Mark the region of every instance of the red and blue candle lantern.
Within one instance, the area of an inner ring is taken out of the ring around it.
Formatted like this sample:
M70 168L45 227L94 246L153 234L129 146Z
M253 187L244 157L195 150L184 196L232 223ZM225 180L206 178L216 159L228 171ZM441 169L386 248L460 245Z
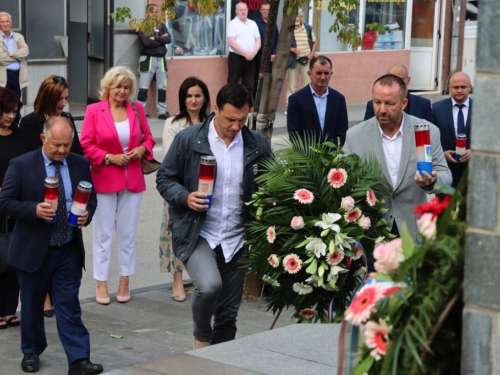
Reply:
M466 134L460 133L462 134L457 134L456 141L455 160L460 163L460 159L463 154L464 154L466 150L467 136Z
M420 124L415 126L415 134L416 150L417 168L421 176L425 177L423 173L424 171L431 175L432 173L432 153L430 137L430 124Z
M72 206L70 212L68 216L68 224L75 227L78 227L78 220L85 211L89 200L92 188L92 184L86 181L80 181L73 200Z
M208 209L212 208L211 207L212 198L214 183L216 160L214 156L202 156L200 163L200 169L199 178L198 191L207 194L206 200L207 199L209 200Z
M51 204L51 208L55 211L55 216L50 220L44 220L49 223L53 223L57 222L57 216L58 200L59 180L55 177L46 177L44 183L45 188L44 189L44 202Z

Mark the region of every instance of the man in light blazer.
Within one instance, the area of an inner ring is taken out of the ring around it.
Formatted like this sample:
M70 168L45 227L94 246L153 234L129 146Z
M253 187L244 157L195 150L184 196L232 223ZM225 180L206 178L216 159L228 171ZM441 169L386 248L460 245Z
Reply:
M344 145L348 124L348 119L346 103L343 95L337 91L329 87L328 85L332 75L332 64L330 59L319 54L311 59L308 73L311 83L289 97L288 105L287 128L289 134L296 133L302 137L307 133L322 141L330 141L336 144L340 141L340 145Z
M453 180L452 186L456 187L467 167L471 152L470 148L471 140L472 99L469 95L472 88L471 82L469 77L466 73L460 72L456 72L450 78L449 82L450 98L444 99L433 104L433 109L435 120L435 125L439 128L441 135L441 144L444 151L444 155L452 174ZM463 132L467 137L466 152L461 156L460 161L455 161L456 135ZM462 118L460 121L460 111Z
M451 174L444 157L440 141L439 129L434 125L403 112L407 103L405 82L395 75L384 75L375 81L372 92L375 112L375 116L369 120L356 125L347 132L347 140L344 148L347 154L356 154L362 157L375 157L379 163L385 178L393 186L393 194L384 197L387 212L384 217L392 227L392 233L398 235L405 220L410 233L414 238L416 242L420 242L417 233L416 217L413 212L416 205L427 202L426 195L440 193L434 186L436 182L451 184ZM432 151L432 174L425 173L423 178L417 170L414 125L425 123L430 125Z
M404 110L406 113L421 119L427 120L429 122L435 124L431 103L429 99L414 95L408 92L407 95L408 103ZM411 80L407 67L401 64L396 64L387 69L387 74L392 74L398 76L404 81L407 88L407 90ZM367 104L364 119L365 121L375 116L374 115L373 100L367 101Z

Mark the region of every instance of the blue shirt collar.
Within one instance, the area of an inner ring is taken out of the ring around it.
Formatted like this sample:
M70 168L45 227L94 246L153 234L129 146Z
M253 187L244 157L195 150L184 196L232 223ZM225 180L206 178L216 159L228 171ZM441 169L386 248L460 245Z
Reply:
M312 95L317 97L318 98L326 98L324 97L328 96L329 93L328 86L326 91L321 97L313 90L315 89L313 89L311 84L309 84L309 85Z
M53 162L44 152L42 147L42 154L44 161L45 165L49 165ZM67 167L67 160L65 157L61 162L63 165Z

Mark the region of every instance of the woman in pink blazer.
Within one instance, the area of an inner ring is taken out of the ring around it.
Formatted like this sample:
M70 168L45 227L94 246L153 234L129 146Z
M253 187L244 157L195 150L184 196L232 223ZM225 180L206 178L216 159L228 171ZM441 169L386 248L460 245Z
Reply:
M130 301L129 276L135 274L135 237L142 195L146 188L140 160L143 155L150 160L153 158L153 149L155 142L151 133L142 105L134 102L137 85L136 78L130 69L118 66L110 69L101 81L101 102L88 105L82 127L81 142L85 157L90 160L92 176L98 199L98 206L93 219L93 263L94 277L97 281L96 294L96 303L109 305L110 301L107 285L113 231L116 230L120 276L120 281L117 297L117 302L126 302ZM141 119L144 136L142 140L140 124L134 108L134 104Z

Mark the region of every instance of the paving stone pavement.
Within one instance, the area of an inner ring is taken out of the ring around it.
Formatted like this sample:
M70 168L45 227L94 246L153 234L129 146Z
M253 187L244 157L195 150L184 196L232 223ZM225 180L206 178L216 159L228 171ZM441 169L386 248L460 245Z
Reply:
M92 298L81 300L83 320L90 333L91 345L91 360L104 366L106 373L119 374L130 373L113 371L162 359L192 351L192 325L190 303L190 294L186 302L180 303L172 300L171 284L165 284L136 290L132 290L132 300L125 304L118 304L112 295L112 304L105 306L96 304ZM48 347L41 356L40 375L66 374L68 367L65 354L59 340L56 325L57 318L45 318ZM267 332L274 318L271 312L267 311L264 303L257 309L258 300L243 300L239 314L237 339L262 332ZM20 335L19 328L10 328L0 331L0 375L9 375L22 374L20 363L22 356L20 348ZM283 312L274 329L292 324L291 314ZM113 338L110 334L123 336L122 340Z

